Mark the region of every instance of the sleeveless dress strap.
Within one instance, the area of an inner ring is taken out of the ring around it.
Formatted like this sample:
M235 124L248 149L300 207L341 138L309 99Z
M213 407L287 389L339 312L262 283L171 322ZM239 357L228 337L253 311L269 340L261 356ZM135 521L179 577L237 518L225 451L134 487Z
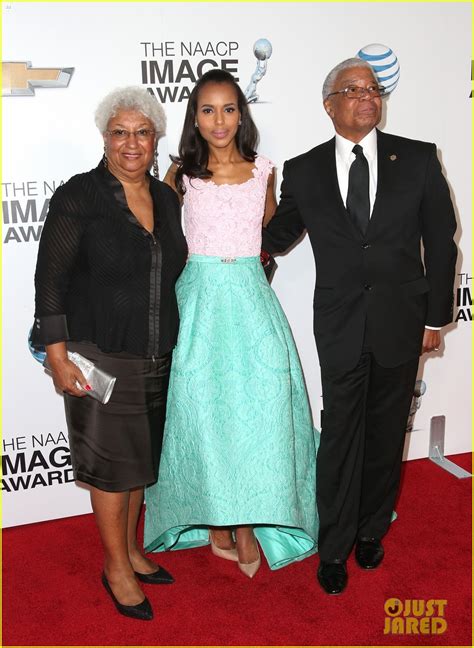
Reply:
M255 165L256 169L255 176L261 178L266 182L271 172L275 165L272 161L262 155L258 155L255 160Z

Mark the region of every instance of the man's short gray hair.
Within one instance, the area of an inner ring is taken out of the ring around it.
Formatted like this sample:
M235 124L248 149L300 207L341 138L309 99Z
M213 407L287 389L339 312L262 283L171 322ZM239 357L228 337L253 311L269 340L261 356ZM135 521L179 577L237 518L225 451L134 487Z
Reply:
M333 90L336 79L341 71L348 69L359 67L366 68L370 70L375 80L375 74L371 65L362 59L355 57L344 60L333 68L326 77L322 89L323 102Z
M101 134L105 133L108 124L111 118L115 116L122 110L134 110L141 113L152 122L158 139L166 133L166 116L163 108L159 102L144 88L137 86L127 86L129 87L117 88L102 99L97 108L95 114L95 122Z

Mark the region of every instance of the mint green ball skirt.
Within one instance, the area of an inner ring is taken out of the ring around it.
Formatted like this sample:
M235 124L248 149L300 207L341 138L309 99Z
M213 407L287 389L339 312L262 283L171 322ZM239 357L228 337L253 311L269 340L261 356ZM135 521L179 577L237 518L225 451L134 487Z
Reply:
M186 549L209 544L208 527L251 525L270 567L274 570L317 552L318 518L316 504L316 457L319 436L313 425L302 370L290 327L274 292L265 277L259 257L242 257L235 259L192 255L177 283L176 290L180 315L180 331L172 362L165 429L158 481L146 489L145 537L144 542L147 552Z

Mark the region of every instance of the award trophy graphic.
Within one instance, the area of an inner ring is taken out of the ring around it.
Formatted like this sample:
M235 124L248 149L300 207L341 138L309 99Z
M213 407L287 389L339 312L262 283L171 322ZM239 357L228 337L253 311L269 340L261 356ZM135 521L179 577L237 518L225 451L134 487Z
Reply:
M257 59L257 66L251 77L251 80L244 93L248 103L254 103L258 101L259 95L256 93L257 83L262 79L266 72L267 68L267 62L272 54L272 45L267 39L261 38L255 42L253 49L255 55Z

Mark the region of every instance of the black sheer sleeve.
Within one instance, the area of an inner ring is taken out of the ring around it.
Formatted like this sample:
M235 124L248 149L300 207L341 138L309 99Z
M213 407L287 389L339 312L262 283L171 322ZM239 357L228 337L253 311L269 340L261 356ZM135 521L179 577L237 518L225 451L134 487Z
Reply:
M66 299L71 273L78 255L85 224L85 219L81 214L78 197L73 189L65 185L57 190L51 199L39 246L35 278L35 319L32 332L32 342L34 346L51 344L69 339L66 313Z

